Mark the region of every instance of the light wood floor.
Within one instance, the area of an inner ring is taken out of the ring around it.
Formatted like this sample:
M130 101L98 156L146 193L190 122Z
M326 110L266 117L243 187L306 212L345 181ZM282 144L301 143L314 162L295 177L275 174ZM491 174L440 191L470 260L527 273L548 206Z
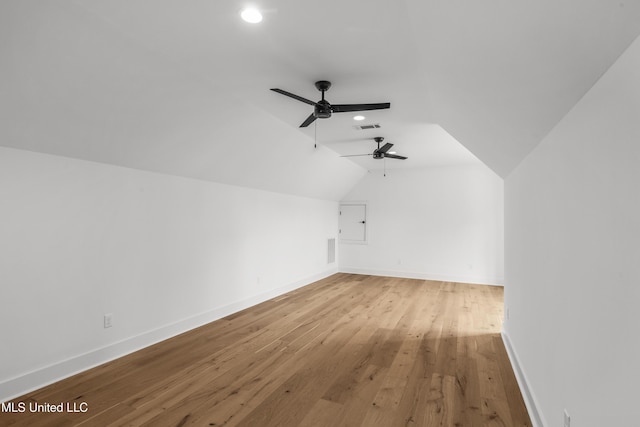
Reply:
M336 275L16 399L20 401L88 403L88 412L55 414L0 413L0 425L57 426L139 426L246 426L250 427L331 426L397 427L440 426L531 426L530 422L500 335L503 294L501 287L341 274Z

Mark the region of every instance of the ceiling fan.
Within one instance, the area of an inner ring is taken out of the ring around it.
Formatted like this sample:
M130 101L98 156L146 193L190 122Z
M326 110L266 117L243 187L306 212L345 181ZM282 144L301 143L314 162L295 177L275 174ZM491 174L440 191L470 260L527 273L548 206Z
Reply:
M377 144L378 147L371 153L367 154L345 155L340 157L370 156L373 156L374 159L381 159L388 158L404 160L408 157L398 155L389 152L390 148L395 144L385 143L381 148L380 145L385 139L382 137L375 137L374 140Z
M331 117L332 113L350 112L370 110L386 109L390 108L390 103L355 104L331 104L325 100L325 93L331 86L331 82L322 80L315 83L316 88L322 92L322 98L319 102L314 102L310 100L277 88L271 88L272 91L285 95L310 105L314 105L314 110L299 127L307 127L318 118L327 118Z

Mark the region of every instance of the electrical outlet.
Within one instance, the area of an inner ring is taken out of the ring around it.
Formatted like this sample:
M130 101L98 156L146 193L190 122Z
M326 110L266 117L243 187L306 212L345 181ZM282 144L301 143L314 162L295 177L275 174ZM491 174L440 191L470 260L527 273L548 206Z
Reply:
M113 314L111 313L106 313L108 314L104 314L104 328L108 328L112 327L112 320Z
M506 319L509 320L510 316L510 312L508 307L506 310Z
M563 427L570 427L570 423L571 419L566 409L564 409L564 423Z

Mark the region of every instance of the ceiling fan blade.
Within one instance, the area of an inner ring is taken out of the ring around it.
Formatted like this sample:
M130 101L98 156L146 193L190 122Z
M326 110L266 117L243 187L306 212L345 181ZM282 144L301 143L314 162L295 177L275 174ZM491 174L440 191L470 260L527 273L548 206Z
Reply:
M366 156L372 156L372 154L359 154L355 155L344 155L339 157L349 157Z
M395 144L387 143L385 145L380 148L376 150L375 151L375 152L380 153L385 153Z
M316 103L312 101L307 99L291 93L277 88L276 88L269 89L273 91L284 95L295 99L308 104L311 105L316 105Z
M404 156L395 155L391 154L384 154L385 159L386 158L390 158L404 160L408 158Z
M390 108L390 103L374 103L370 104L332 104L331 107L333 112L349 112L360 111L373 110L386 109Z
M316 117L313 112L311 115L307 117L307 119L299 126L302 127L307 127L316 120Z

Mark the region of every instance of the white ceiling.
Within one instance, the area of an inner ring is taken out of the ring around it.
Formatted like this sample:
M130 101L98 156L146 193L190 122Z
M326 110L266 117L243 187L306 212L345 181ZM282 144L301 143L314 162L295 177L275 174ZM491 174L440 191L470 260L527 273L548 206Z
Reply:
M295 0L256 0L252 3L264 12L264 22L253 26L240 20L239 12L246 2L215 0L61 0L54 2L31 0L3 0L0 4L0 145L209 180L329 199L340 198L368 169L410 167L477 162L476 156L503 178L517 165L598 79L640 32L640 3L603 0L493 0L484 2L455 0ZM311 112L310 106L268 90L274 86L313 100L321 98L313 83L324 78L334 84L325 97L332 103L391 102L391 109L363 113L368 118L359 124L380 123L380 130L357 131L351 113L341 113L302 130L298 126ZM339 155L369 153L375 148L374 136L382 136L409 159L380 161L367 157L340 158Z

